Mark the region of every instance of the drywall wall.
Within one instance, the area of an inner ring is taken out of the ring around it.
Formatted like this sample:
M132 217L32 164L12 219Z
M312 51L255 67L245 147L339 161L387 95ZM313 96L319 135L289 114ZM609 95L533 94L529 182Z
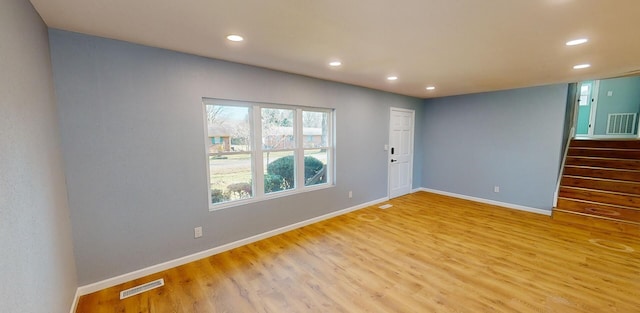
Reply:
M426 100L422 119L424 158L422 182L426 188L534 208L550 210L559 170L567 100L568 85L554 85L540 87L431 99ZM500 191L495 194L493 186L500 186Z
M577 126L573 125L574 123L576 111L575 109L577 104L577 92L579 83L570 83L567 87L567 98L565 108L565 116L563 124L564 128L562 140L562 146L560 152L560 156L561 162L563 161L565 152L569 143L569 140L572 135L572 128ZM557 175L559 175L562 169L560 167Z
M608 115L612 113L640 113L640 77L628 77L599 80L599 85L594 135L606 135ZM637 134L637 128L635 133Z
M69 312L77 286L69 214L63 170L47 33L47 28L27 0L2 0L0 4L0 195L0 245L1 249L0 266L0 312L9 313L36 312Z
M290 74L117 41L50 29L54 78L59 108L62 140L80 284L84 285L245 238L297 222L387 196L387 152L382 149L387 142L390 107L412 108L421 117L422 101L418 99ZM207 203L202 97L336 108L336 187L210 212ZM414 187L421 187L421 161L414 165ZM421 159L421 134L416 135L416 161ZM203 226L204 237L197 239L192 238L195 226ZM353 198L346 197L351 189Z

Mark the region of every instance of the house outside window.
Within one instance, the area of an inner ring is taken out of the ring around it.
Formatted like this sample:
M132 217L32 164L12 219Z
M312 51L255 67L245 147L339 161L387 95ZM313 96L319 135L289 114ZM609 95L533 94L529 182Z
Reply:
M214 210L269 198L283 196L332 186L334 165L333 124L334 113L332 109L212 99L203 99L207 138L206 145L210 209Z

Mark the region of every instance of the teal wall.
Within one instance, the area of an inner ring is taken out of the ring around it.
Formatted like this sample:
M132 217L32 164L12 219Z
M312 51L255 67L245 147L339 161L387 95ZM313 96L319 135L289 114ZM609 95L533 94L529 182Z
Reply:
M601 80L599 88L595 128L594 135L606 135L606 130L608 114L613 113L638 113L640 110L640 77L626 77L622 78L617 78ZM613 92L612 96L608 96L609 91Z

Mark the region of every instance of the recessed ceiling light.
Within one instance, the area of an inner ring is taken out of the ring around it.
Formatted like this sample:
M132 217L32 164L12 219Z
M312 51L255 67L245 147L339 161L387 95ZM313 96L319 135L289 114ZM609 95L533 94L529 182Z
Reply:
M432 91L430 90L435 90L435 86L430 86L426 87L426 89L427 90Z
M573 66L573 69L582 69L587 68L591 66L590 64L581 64Z
M235 35L231 34L233 35L228 35L226 38L231 41L238 42L243 41L244 39L243 37L238 35Z
M398 79L398 77L396 76L389 76L388 75L387 80L392 81L394 81Z
M581 39L577 39L566 42L567 47L568 46L571 46L583 44L587 42L589 40L586 38L579 38Z
M343 64L339 61L333 61L329 63L330 66L335 67L341 66Z

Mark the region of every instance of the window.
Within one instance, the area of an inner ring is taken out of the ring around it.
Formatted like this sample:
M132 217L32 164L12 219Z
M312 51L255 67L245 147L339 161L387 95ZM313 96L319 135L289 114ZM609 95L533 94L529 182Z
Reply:
M590 105L589 97L590 95L590 84L583 84L581 87L580 91L579 104L581 106L586 106Z
M211 99L203 99L206 123L208 174L210 209L216 209L249 202L327 187L333 185L332 177L333 165L333 109L314 108Z

